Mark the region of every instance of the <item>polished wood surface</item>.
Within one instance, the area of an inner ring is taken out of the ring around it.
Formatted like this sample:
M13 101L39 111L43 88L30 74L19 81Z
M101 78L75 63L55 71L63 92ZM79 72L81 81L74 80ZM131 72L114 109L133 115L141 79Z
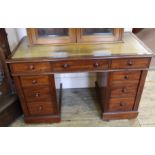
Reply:
M48 86L49 82L49 77L47 76L21 76L20 79L21 79L21 83L22 87L35 86L42 86L43 85L44 86Z
M51 67L50 63L41 62L37 63L39 62L35 63L17 63L12 65L12 68L13 72L18 73L23 73L27 72L25 73L31 72L29 73L34 73L38 72L38 73L42 72L46 72L51 71Z
M25 115L24 116L25 121L29 123L46 122L59 122L61 117L60 116L61 112L56 94L54 75L56 73L93 72L97 72L97 78L98 94L102 108L102 116L104 120L129 118L127 119L135 118L138 114L138 107L150 62L153 55L132 33L124 33L123 43L90 44L75 44L56 46L43 45L29 46L26 38L22 41L14 52L11 58L7 60L9 64L16 86L17 91L20 98L21 104Z
M125 69L123 68L127 69L128 67L128 69L135 68L133 69L140 68L144 68L149 66L150 60L148 59L142 58L138 59L132 58L134 59L126 59L112 60L111 68L114 69Z
M88 60L90 59L86 60L87 59L83 60L76 60L72 61L70 60L54 62L52 64L53 72L76 72L89 71L104 70L108 69L109 68L109 64L107 60L97 60L99 59L93 60Z
M112 98L110 99L108 104L109 104L108 110L109 112L124 111L131 111L133 109L134 103L135 98L133 97L128 97L126 98Z

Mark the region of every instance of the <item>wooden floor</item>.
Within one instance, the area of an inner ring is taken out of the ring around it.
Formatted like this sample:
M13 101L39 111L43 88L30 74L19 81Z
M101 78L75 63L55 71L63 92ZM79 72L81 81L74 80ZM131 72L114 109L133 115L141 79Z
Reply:
M54 126L63 127L98 127L102 126L109 127L130 127L151 126L155 126L155 77L155 71L149 71L145 85L145 86L140 104L139 113L138 117L136 119L128 120L127 119L123 120L118 120L106 122L107 121L102 121L100 115L101 115L101 111L99 109L98 101L97 101L94 89L66 89L63 91L62 106L62 119L61 123L47 124L25 124L22 117L17 120L13 123L12 122L11 126L31 126L35 127L40 126L45 126L56 127Z

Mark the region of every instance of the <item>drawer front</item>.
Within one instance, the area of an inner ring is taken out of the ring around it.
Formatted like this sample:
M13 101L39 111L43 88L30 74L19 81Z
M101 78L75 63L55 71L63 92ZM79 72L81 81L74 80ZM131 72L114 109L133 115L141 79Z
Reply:
M30 115L43 115L54 114L54 108L52 102L36 102L38 103L34 102L31 102L27 104Z
M132 68L130 69L139 68L148 68L150 60L149 58L133 58L129 59L122 59L112 60L111 68L114 69L128 69Z
M83 71L98 70L103 70L108 69L108 61L106 60L81 60L79 61L75 60L73 61L63 61L56 63L58 62L53 63L53 70L56 72L64 72L79 71Z
M131 111L132 110L134 105L135 99L134 97L130 98L111 98L109 102L108 112L123 111Z
M120 84L118 85L123 84L128 84L126 83L130 84L133 83L138 84L140 78L141 72L142 71L126 71L122 72L114 72L110 73L111 86L113 84Z
M115 87L111 87L110 90L110 96L111 98L116 97L120 98L121 97L135 97L137 90L137 85L126 85L128 86Z
M37 73L44 72L49 72L51 71L51 67L50 63L46 62L41 62L37 63L20 63L12 64L12 66L11 66L14 74L15 73L35 73L39 72Z
M35 86L48 85L49 85L49 77L47 76L22 76L21 78L20 76L21 83L23 87Z
M50 89L49 87L41 86L35 86L37 87L33 87L25 88L23 89L24 95L26 99L27 102L32 102L47 101L51 101L51 96Z

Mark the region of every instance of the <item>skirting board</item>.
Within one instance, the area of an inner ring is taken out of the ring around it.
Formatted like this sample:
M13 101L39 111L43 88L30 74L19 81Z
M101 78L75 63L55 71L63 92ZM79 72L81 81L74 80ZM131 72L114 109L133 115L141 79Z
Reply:
M95 87L95 84L94 84L96 80L96 75L95 73L91 73L90 75L86 73L74 73L76 74L72 73L74 74L68 74L64 75L66 74L61 75L61 74L55 76L56 89L57 87L58 89L61 82L63 84L63 88L65 89L70 88L86 88Z

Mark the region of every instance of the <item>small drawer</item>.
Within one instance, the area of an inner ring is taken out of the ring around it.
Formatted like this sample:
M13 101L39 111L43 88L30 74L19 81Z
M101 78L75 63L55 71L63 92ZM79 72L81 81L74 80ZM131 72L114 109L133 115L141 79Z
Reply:
M24 95L26 99L27 102L32 102L47 101L51 101L52 98L51 97L50 88L49 87L41 86L37 86L35 87L31 87L25 88L23 89L24 93Z
M118 98L123 97L135 97L137 90L137 85L127 85L125 86L115 87L111 87L110 90L110 96L111 98L116 97L120 97Z
M33 102L31 102L27 104L30 115L43 115L54 114L54 108L52 102L37 102L39 103Z
M133 108L135 100L134 96L133 98L111 98L109 102L108 112L123 111L131 111Z
M111 69L128 69L132 68L130 69L143 68L147 68L149 67L150 59L148 58L133 58L129 59L122 59L112 60Z
M131 84L133 83L138 84L140 78L141 72L142 71L125 71L123 72L114 72L110 73L110 81L111 85L116 84L120 84L118 85L123 84L129 83L128 84L130 83Z
M50 63L46 62L40 62L38 63L20 63L12 64L11 67L12 67L13 73L31 73L35 72L35 73L39 72L37 73L44 72L49 72L51 71L51 67Z
M79 71L83 71L98 70L103 70L108 69L108 61L106 60L81 60L77 61L79 60L75 60L73 61L65 61L57 62L53 63L53 70L56 72L66 72Z
M22 86L25 87L34 86L49 85L49 77L47 76L21 76L20 78Z

